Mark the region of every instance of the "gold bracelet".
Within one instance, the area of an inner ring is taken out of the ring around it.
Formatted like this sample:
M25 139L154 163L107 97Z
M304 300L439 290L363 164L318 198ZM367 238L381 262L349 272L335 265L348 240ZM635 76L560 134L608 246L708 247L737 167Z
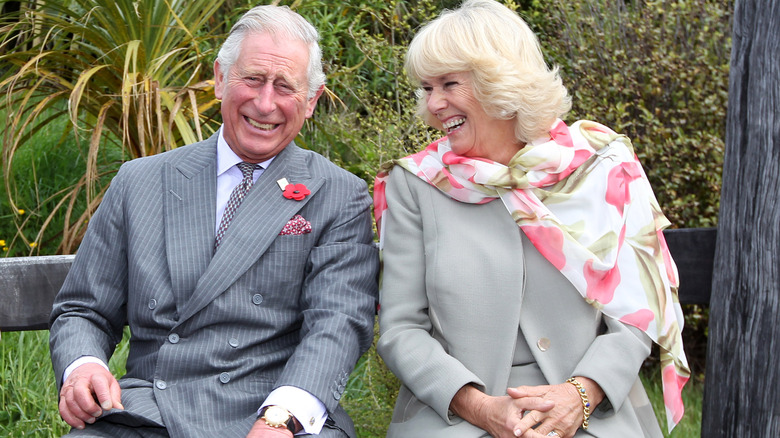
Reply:
M588 397L585 389L580 382L579 382L573 377L567 380L566 382L571 384L576 387L578 393L581 399L583 407L583 416L582 427L585 431L588 427L589 420L590 414L590 405Z

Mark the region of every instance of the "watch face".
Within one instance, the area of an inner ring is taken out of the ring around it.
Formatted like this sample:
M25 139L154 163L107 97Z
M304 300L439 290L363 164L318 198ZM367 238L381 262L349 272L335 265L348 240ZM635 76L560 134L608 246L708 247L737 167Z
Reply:
M290 418L289 412L282 408L274 406L270 406L265 412L264 417L269 425L276 426L282 426L286 425L286 421Z

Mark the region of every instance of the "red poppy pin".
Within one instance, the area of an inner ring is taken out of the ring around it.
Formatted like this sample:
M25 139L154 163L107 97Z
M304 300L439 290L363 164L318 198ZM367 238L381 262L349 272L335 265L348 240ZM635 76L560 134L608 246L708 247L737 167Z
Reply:
M287 199L293 199L297 201L303 200L307 196L311 193L309 189L303 184L292 184L287 182L286 178L278 180L277 182L283 191L283 196Z

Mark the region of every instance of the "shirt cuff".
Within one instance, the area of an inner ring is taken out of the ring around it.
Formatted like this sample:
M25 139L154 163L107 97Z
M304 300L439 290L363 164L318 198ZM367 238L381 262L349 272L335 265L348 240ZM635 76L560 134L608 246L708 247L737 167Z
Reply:
M281 386L270 393L258 411L258 416L263 407L272 405L282 407L288 410L298 421L302 426L304 430L297 434L319 434L327 418L327 411L324 405L319 399L303 389L291 386Z
M93 356L82 356L77 359L70 364L65 370L63 374L62 383L64 384L68 377L75 369L81 365L88 363L95 363L100 365L106 369L106 370L110 371L109 367L105 363L105 362L98 358Z

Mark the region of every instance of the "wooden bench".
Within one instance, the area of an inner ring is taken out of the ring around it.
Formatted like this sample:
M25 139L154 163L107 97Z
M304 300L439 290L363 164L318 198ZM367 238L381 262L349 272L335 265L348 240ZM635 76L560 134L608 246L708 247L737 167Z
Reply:
M75 256L71 255L7 258L0 258L0 332L48 329L48 320L54 298L65 278ZM712 228L666 230L665 235L671 253L677 264L682 283L679 293L681 303L708 305L710 296L714 253L717 230Z
M0 332L34 330L43 330L48 329L48 320L51 312L53 300L63 283L75 256L71 255L41 256L30 257L0 258Z

